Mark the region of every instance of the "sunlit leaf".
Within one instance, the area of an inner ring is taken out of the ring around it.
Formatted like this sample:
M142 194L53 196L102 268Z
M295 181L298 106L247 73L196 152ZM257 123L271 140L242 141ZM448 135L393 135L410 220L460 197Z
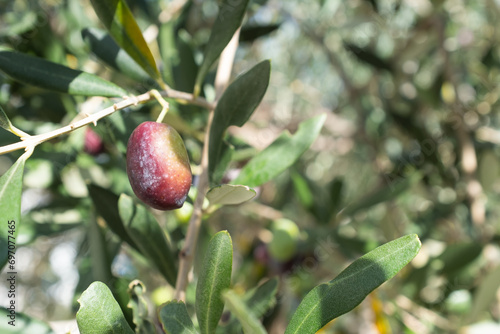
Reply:
M224 147L223 139L226 129L231 125L242 126L249 118L261 101L267 89L270 76L270 62L266 60L258 64L235 80L226 90L219 101L216 108L213 122L210 130L209 149L209 173L212 185L219 183L225 168L218 168L218 164L220 164L227 151L227 143Z
M195 329L190 317L187 311L186 306L183 301L170 301L161 307L159 314L160 321L165 332L169 334L196 334L197 332Z
M219 12L215 22L214 23L209 40L204 51L204 58L197 75L194 90L195 97L199 94L201 85L210 68L220 55L234 34L241 24L245 13L248 2L248 0L233 1L229 0L223 0L219 8Z
M288 325L285 334L295 333L306 334L312 334L316 332L332 320L350 311L360 304L366 296L383 283L394 276L416 256L421 247L419 237L413 234L396 239L377 248L355 261L330 282L318 285L307 294L298 307Z
M201 333L204 334L214 333L224 308L224 302L222 298L222 291L228 288L231 280L232 262L232 243L230 235L227 231L222 231L214 235L210 241L199 276L196 291L196 303L195 307Z
M243 203L250 200L256 196L256 191L246 186L238 185L234 185L224 184L210 189L206 196L212 205L235 205Z
M66 67L40 58L17 52L7 51L0 51L0 70L18 81L43 88L73 95L119 97L127 95L126 91L120 87L95 75Z
M125 50L154 80L159 80L160 76L155 60L145 40L139 27L126 2L122 0L90 0L97 15L101 21L108 30L119 46Z
M81 334L110 333L135 334L128 324L118 304L108 287L103 282L94 282L84 292L78 300L80 304L80 308L76 316L79 330Z
M278 175L293 164L310 146L317 137L326 119L326 114L322 114L302 123L296 133L292 136L287 132L282 133L278 138L265 149L256 156L243 168L238 176L233 182L237 184L244 184L252 187L256 187L270 180Z
M16 238L20 227L22 184L23 174L26 156L21 156L10 168L5 174L0 177L0 213L2 213L3 224L0 227L0 269L4 267L10 259L12 262L7 267L9 271L16 271L15 262L15 246L17 243Z

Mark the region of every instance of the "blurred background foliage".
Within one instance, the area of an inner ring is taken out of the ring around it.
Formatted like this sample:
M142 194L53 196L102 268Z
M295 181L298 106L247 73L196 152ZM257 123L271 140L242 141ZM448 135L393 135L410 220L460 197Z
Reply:
M323 112L329 114L323 131L309 151L290 169L258 189L258 199L241 206L223 208L205 219L198 248L202 252L211 234L226 228L233 238L235 251L233 286L247 291L266 277L280 276L279 299L274 311L265 315L264 322L271 333L280 333L303 296L318 283L331 279L354 259L381 244L409 233L418 233L424 246L417 257L405 270L366 299L356 310L335 320L322 333L442 333L452 332L479 333L500 332L500 181L500 122L498 111L500 92L499 1L427 0L276 1L254 0L250 5L235 61L234 74L240 73L262 59L272 59L271 83L264 100L247 125L229 131L238 154L227 179L233 178L248 158L271 143L284 128L294 132L301 121ZM113 115L90 130L82 129L40 145L26 164L22 202L23 221L18 240L18 306L28 315L75 329L64 321L74 319L77 298L93 280L115 277L117 287L139 277L146 285L151 302L160 305L172 296L172 288L132 249L120 246L120 240L105 227L106 217L96 212L86 186L89 182L117 193L130 192L123 157L128 137L134 126L157 115L160 106L150 103ZM89 3L75 0L18 0L0 2L0 44L104 77L136 93L144 92L151 83L135 81L105 65L90 51L82 30L100 26ZM162 75L177 89L191 92L202 52L217 12L217 1L140 1L128 2L157 59L163 59ZM97 111L110 101L63 95L20 84L0 74L0 103L17 127L31 134L43 133L67 124L82 111ZM206 114L201 108L174 104L167 120L182 133L193 164L199 163ZM271 222L284 217L296 222L300 230L291 258L276 260L267 247L275 231ZM186 231L189 203L179 212L154 214L171 235L179 250ZM0 175L6 171L21 152L0 156ZM16 141L16 137L1 130L0 146ZM212 74L204 86L205 97L213 97ZM188 302L194 299L194 285L188 286ZM0 295L6 295L6 285L0 283Z

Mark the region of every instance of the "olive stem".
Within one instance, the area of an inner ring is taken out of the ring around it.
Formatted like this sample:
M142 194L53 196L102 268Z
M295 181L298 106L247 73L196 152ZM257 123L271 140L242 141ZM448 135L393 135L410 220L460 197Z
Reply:
M162 110L159 115L156 121L158 123L162 123L163 120L169 110L169 104L161 95L157 90L154 89L150 91L150 94L154 96L160 104L162 106Z
M183 248L179 254L179 267L174 295L174 299L179 300L185 300L185 292L188 282L188 276L192 266L199 232L201 225L203 213L203 206L205 195L209 185L208 178L208 150L209 130L213 119L214 111L211 109L207 124L207 130L205 133L205 144L203 147L201 165L201 173L198 178L195 186L198 190L193 206L193 211L188 224L188 229Z
M195 186L198 190L193 207L193 212L189 221L188 230L183 248L179 254L179 267L174 295L174 299L185 301L185 291L189 281L188 277L192 267L198 236L202 221L203 211L203 205L206 193L209 189L208 166L208 157L210 130L214 116L216 104L227 86L229 81L234 59L235 53L238 46L238 42L240 29L238 29L233 36L231 40L221 54L215 80L216 96L216 101L210 110L209 116L207 124L201 162L201 173Z
M0 147L0 155L15 151L21 149L26 149L30 147L35 147L44 142L54 138L71 132L77 129L92 123L96 125L98 120L110 115L119 110L139 104L145 103L155 98L159 101L163 101L168 104L163 98L171 98L182 103L187 103L200 106L210 110L214 109L214 104L209 102L203 98L198 97L194 98L192 94L186 93L168 88L160 93L157 91L159 98L154 95L155 93L149 92L136 96L129 97L127 96L120 101L111 106L92 114L85 114L86 117L58 129L39 135L30 135L16 128L16 135L21 136L21 141ZM163 106L162 102L159 103Z

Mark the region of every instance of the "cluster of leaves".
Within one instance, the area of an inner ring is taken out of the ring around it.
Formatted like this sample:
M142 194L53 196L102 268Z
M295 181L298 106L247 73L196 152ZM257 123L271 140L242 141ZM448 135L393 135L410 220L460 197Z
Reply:
M112 272L112 263L126 242L132 255L153 265L171 286L176 284L178 246L182 243L186 228L180 222L168 233L153 212L134 200L123 167L127 137L137 125L158 111L152 106L140 106L131 111L116 112L95 129L103 137L107 152L101 161L83 152L83 132L72 131L68 138L33 146L12 165L0 179L0 210L7 220L17 222L16 232L0 229L1 253L0 263L3 267L12 259L6 251L9 235L19 240L18 246L34 241L37 237L82 227L81 221L87 222L80 248L88 254L81 264L77 294L81 294L77 321L81 333L111 331L145 333L155 332L155 320L151 321L148 314L144 283L119 276ZM108 33L92 27L93 23L84 19L67 21L78 25L87 50L113 70L112 80L64 65L73 59L56 59L67 52L61 49L54 55L46 55L29 42L23 41L13 50L7 47L0 51L0 70L14 80L11 94L17 93L26 97L33 103L34 97L40 97L41 110L49 108L54 99L69 115L57 114L35 118L41 123L30 122L28 117L17 126L29 132L37 132L38 125L49 123L48 130L70 121L84 102L80 96L121 97L150 89L164 90L168 94L170 87L186 92L193 91L191 102L201 95L208 97L212 83L209 71L242 22L249 1L223 1L203 51L203 59L199 65L194 61L196 53L179 32L186 23L191 4L186 5L176 17L160 24L158 40L160 55L154 56L126 2L121 0L105 1L93 0L93 8ZM248 187L259 187L279 176L297 161L318 136L326 118L324 113L302 122L293 136L286 130L261 152L252 155L230 184L222 184L229 168L237 164L239 153L250 146L226 135L230 126L243 127L264 97L270 78L270 61L259 62L231 83L217 102L211 127L206 129L206 112L200 106L184 105L186 100L172 100L170 121L185 135L188 149L193 161L200 161L200 132L209 131L208 175L212 188L207 195L212 212L221 205L238 204L251 198L256 193ZM218 330L236 332L266 332L261 320L276 303L277 281L272 279L245 293L230 289L233 257L232 241L228 232L218 232L211 238L206 250L197 253L203 264L197 273L196 295L193 303L170 301L159 308L158 317L164 331L171 333L195 332L212 333ZM414 258L420 249L420 240L412 233L374 249L353 263L331 281L317 286L306 295L289 322L286 333L314 333L333 319L355 308L370 292L392 277ZM348 216L398 195L420 179L416 177L397 184L396 190L387 187L346 207L341 215ZM21 217L21 200L25 165L46 191L29 215ZM34 137L18 130L2 109L1 126L26 142ZM77 214L75 221L63 225L39 221L54 219L58 210ZM224 327L218 325L225 306L233 316ZM332 205L327 215L330 220L338 211L339 206ZM69 6L61 15L75 15L79 10ZM189 307L195 307L197 326L193 323ZM298 174L293 180L299 188L303 180ZM25 326L44 326L26 319ZM23 112L28 116L35 110L35 104ZM157 57L163 59L162 66L157 67ZM11 136L2 139L2 143L12 140ZM70 50L76 54L87 54L82 51ZM34 30L51 29L45 25ZM32 86L52 91L34 90ZM47 173L47 160L52 162ZM104 107L108 101L96 104ZM42 53L43 57L28 55Z

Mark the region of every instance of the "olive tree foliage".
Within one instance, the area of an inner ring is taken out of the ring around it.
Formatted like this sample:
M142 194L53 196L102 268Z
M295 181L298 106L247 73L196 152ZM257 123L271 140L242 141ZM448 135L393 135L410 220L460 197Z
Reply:
M486 220L482 183L478 181L477 152L493 142L490 126L471 122L472 115L488 117L494 104L495 72L487 75L485 69L497 60L496 48L490 43L479 56L472 51L465 67L456 51L467 46L477 26L464 27L448 3L427 10L379 1L358 1L350 5L335 1L318 1L309 6L294 1L276 8L263 1L232 0L202 3L185 1L128 3L123 0L93 0L86 4L75 1L38 3L27 1L3 6L0 53L0 146L2 174L0 178L0 212L2 220L16 223L0 226L0 263L7 272L17 259L9 247L15 241L17 249L46 240L68 240L77 250L76 320L80 332L161 333L265 333L279 322L287 333L314 333L361 303L369 294L404 268L420 251L419 234L438 236L430 225L446 215L468 214L472 240L448 247L436 259L445 263L438 273L430 263L414 271L424 276L442 275L449 279L476 259L493 236L484 227ZM125 163L128 137L140 123L152 120L168 123L179 131L187 148L194 176L190 194L183 208L170 212L152 210L136 198L128 181ZM300 110L291 129L281 129L263 148L256 138L237 136L252 118L266 112L265 94L276 94L279 80L291 79L297 97L286 111ZM343 179L337 170L321 167L326 157L310 146L334 136L336 121L345 123L344 142L354 141L359 151L337 144L335 153L352 159ZM266 44L266 36L282 29L301 36L287 56L308 62L308 69L289 67L282 53ZM403 208L418 200L425 209L406 210L398 219L391 215L390 205L401 201ZM323 111L304 113L316 93L308 94L309 87L318 87ZM44 323L18 315L24 325L36 324L48 333L52 330ZM241 55L260 46L271 59ZM376 172L366 183L363 163ZM278 18L266 24L261 22L267 12ZM422 289L426 279L412 282L405 284ZM34 274L31 286L41 285ZM327 181L313 175L320 170ZM488 18L480 7L473 10ZM381 232L372 227L381 221Z

